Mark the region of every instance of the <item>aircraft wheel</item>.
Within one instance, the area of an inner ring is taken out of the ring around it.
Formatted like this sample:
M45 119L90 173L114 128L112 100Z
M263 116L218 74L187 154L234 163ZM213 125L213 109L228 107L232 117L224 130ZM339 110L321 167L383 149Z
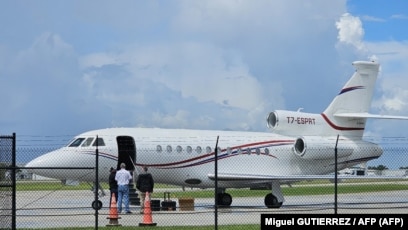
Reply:
M278 202L277 198L271 193L270 193L266 195L264 201L266 207L271 208L280 208L282 206L282 202Z
M230 206L232 202L232 198L230 194L226 193L219 193L218 196L218 205L229 206Z

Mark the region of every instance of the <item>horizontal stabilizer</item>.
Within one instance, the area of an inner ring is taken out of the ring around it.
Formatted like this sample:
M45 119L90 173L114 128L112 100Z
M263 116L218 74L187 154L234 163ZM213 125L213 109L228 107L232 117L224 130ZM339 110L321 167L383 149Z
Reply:
M334 174L318 175L287 175L289 176L281 175L277 176L271 175L246 174L218 173L218 180L223 181L253 181L257 180L260 181L271 181L275 180L290 181L311 180L326 179L330 180L334 179L335 175ZM367 176L349 175L337 175L337 179L408 179L408 177L387 176L365 175ZM208 174L208 177L213 180L215 180L215 174Z
M393 119L408 120L408 117L406 116L400 116L386 115L382 115L366 113L337 113L333 115L336 117L342 117L359 118L365 118L382 119Z

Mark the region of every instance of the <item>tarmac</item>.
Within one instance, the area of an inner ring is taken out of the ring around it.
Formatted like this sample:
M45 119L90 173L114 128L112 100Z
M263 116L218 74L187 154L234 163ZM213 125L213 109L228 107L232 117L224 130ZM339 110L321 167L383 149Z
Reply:
M214 198L194 198L194 210L188 211L180 211L178 199L174 198L177 204L177 209L173 211L153 211L151 216L153 222L160 226L185 226L214 225L216 218L219 225L242 224L260 224L262 214L332 214L336 213L341 214L408 214L408 189L403 191L379 192L348 194L339 194L337 198L337 210L335 210L334 195L285 196L285 201L282 207L278 209L267 209L263 203L264 197L233 197L233 202L230 208L218 208L218 213L214 213ZM91 206L95 195L90 191L85 191L41 191L17 192L17 214L16 218L17 228L36 228L83 227L106 226L109 222L109 195L98 198L103 204L103 208L96 212ZM140 207L131 205L132 214L120 214L119 224L123 226L137 226L144 221L144 214L140 214ZM164 193L158 190L154 193Z

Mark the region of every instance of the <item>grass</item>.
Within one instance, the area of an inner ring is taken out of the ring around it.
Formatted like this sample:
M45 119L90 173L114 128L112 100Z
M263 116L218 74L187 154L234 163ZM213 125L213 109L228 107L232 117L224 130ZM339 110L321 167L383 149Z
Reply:
M165 230L173 230L177 229L184 230L190 229L199 230L213 230L214 226L210 225L212 226L155 226L154 229ZM252 224L250 225L220 225L219 224L218 229L223 230L235 230L239 229L246 230L258 230L260 229L260 225L256 225ZM127 230L133 230L138 227L131 226L127 227L128 226L123 226L119 227L98 227L98 229L105 230L112 230L116 229ZM96 228L92 227L86 227L84 228L54 228L52 229L59 230L92 230ZM52 228L46 228L40 229L36 228L36 230L48 230Z
M389 191L408 190L408 184L403 185L399 184L361 184L357 185L338 185L338 193L346 194L347 193L364 193L368 192ZM297 189L291 190L290 188L282 189L285 195L315 195L334 194L334 185L332 186L324 186L298 187Z
M368 192L385 191L408 190L408 184L398 183L389 183L389 181L382 183L373 183L369 181L368 182L356 184L348 182L338 184L338 193L359 193ZM315 195L334 194L334 184L322 182L321 184L303 182L298 184L293 187L282 186L282 191L285 196L298 195ZM17 183L17 191L41 191L72 190L90 190L90 185L86 183L81 183L77 186L70 186L64 185L58 182L31 182L21 182ZM174 198L188 197L201 198L209 198L214 197L214 192L212 189L194 190L187 189L184 191L172 191L170 195ZM228 193L233 197L262 197L271 191L269 190L260 190L238 189L227 189ZM178 187L160 184L156 184L155 188L176 188ZM151 198L162 198L162 192L158 193L153 193ZM102 187L107 191L108 191L106 184L102 183Z

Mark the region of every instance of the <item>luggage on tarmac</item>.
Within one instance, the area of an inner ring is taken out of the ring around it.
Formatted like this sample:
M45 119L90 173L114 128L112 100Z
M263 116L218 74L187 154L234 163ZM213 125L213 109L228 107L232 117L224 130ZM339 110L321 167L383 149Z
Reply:
M160 199L156 200L151 200L151 210L154 211L159 211L161 210L160 203Z
M176 201L172 201L170 198L170 192L164 192L164 201L161 202L161 210L164 211L175 211L176 209Z

